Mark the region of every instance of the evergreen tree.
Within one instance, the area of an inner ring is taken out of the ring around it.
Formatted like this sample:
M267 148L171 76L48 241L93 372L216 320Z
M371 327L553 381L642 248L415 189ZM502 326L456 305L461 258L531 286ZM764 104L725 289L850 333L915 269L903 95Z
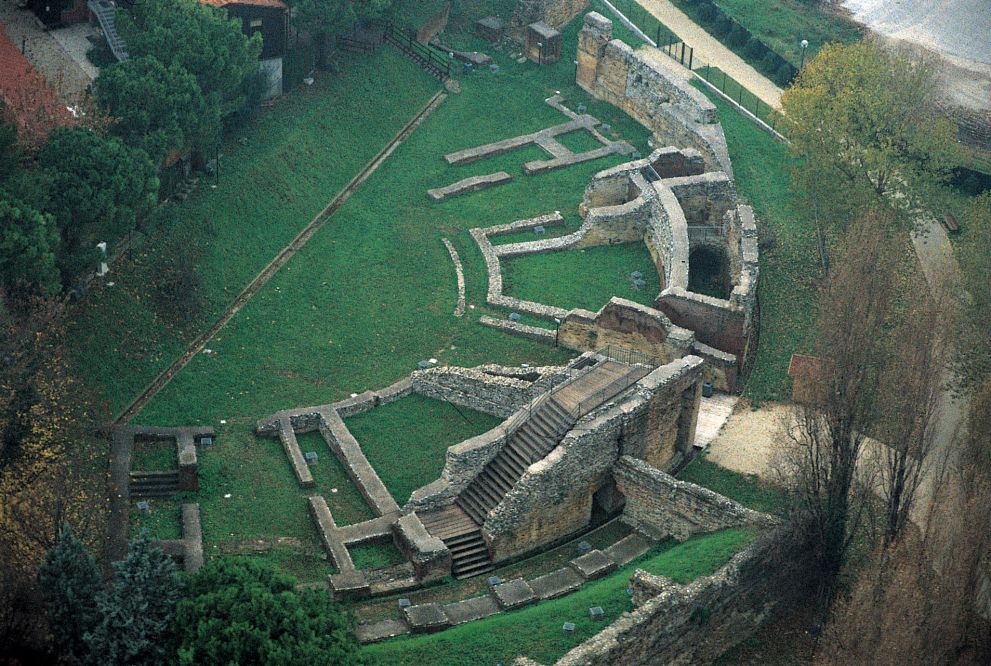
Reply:
M88 649L83 637L94 628L98 621L96 599L102 589L102 582L97 565L67 524L61 529L58 541L47 557L39 572L39 581L46 603L49 622L55 645L59 652L75 664L85 662Z
M176 631L179 642L179 663L184 666L254 666L356 666L367 663L359 651L353 616L342 608L323 590L295 590L296 580L257 562L234 559L220 559L209 563L187 581L184 598L177 609Z
M131 543L127 557L114 564L114 579L111 588L97 596L97 607L101 617L95 629L84 638L90 649L90 663L94 665L135 666L155 666L172 661L174 645L169 632L179 595L175 564L158 547L153 546L146 532L142 534Z

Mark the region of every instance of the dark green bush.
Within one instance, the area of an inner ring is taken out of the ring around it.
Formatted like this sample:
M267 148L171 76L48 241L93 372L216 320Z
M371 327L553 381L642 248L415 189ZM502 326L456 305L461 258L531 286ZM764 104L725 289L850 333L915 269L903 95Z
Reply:
M774 79L777 84L782 87L787 87L791 82L797 73L797 69L789 63L783 62L774 74Z
M749 60L755 63L760 63L768 52L767 46L760 40L752 36L751 38L747 43L743 50L743 55Z
M748 30L738 23L734 22L730 31L726 38L726 43L732 47L742 47L750 40L751 36Z
M713 24L719 17L723 15L720 9L710 2L700 2L696 7L694 12L696 20L705 26Z
M759 69L766 74L772 77L780 67L783 61L774 51L768 51L760 62Z
M727 16L722 16L713 24L712 32L714 36L721 40L729 34L733 27L733 23Z

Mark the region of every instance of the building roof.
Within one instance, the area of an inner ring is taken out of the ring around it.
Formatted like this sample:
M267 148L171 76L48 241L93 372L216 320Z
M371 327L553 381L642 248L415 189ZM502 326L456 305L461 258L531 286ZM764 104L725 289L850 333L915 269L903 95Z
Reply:
M228 5L236 4L283 9L289 8L284 0L200 0L201 3L217 7L224 7Z
M36 147L42 143L49 132L57 126L72 125L74 118L65 105L59 100L58 96L6 33L4 24L0 22L0 96L3 100L7 113L17 128L18 138L21 143L30 147Z

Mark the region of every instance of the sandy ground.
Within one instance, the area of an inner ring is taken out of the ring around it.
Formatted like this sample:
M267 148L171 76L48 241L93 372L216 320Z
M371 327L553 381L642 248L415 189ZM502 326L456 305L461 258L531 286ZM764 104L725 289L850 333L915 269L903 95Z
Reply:
M765 103L780 110L781 89L713 37L667 0L636 0L640 5L655 17L687 44L694 48L694 65L696 69L706 64L711 64L717 66Z
M753 410L745 403L739 403L718 434L709 445L708 460L736 472L755 475L769 481L775 481L774 462L783 444L787 441L786 425L791 406L771 402L757 410Z

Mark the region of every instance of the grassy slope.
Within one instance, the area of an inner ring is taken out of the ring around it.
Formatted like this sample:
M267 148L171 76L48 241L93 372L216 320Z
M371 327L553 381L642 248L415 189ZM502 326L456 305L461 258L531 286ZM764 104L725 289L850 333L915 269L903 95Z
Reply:
M613 295L649 305L660 291L658 274L644 243L626 243L617 245L595 247L582 250L569 250L518 257L503 261L504 291L507 295L565 308L583 308L594 312L606 304ZM634 289L630 273L640 271L647 286L640 290Z
M780 514L787 506L787 498L781 490L761 481L754 475L744 475L729 470L710 461L702 453L678 474L679 479L700 485L732 499L750 508L774 514Z
M834 41L847 43L859 40L861 35L857 25L839 15L833 10L820 8L819 3L804 0L716 0L716 4L780 55L797 67L801 61L800 42L804 39L810 43L805 58L813 57L824 44ZM675 4L681 5L688 0L675 0Z
M491 429L500 423L500 419L462 407L416 395L412 395L397 401L346 420L347 425L385 485L400 505L404 505L414 490L438 478L443 468L447 448Z
M626 589L632 571L638 568L667 576L681 583L712 573L756 536L752 530L732 529L693 538L682 544L665 542L646 555L607 577L587 584L574 594L450 629L434 635L397 639L367 647L365 652L381 666L429 663L433 666L462 666L466 664L510 664L516 656L525 655L541 663L552 663L566 652L599 631L632 607ZM602 620L594 621L589 618L588 607L601 606L606 614ZM570 636L560 630L564 622L575 622L576 630Z
M197 257L197 268L206 298L206 308L195 331L205 330L251 278L314 217L375 153L379 151L438 89L438 83L387 48L366 59L353 59L342 77L322 79L311 88L301 89L263 114L223 147L219 185L213 190L206 181L192 197L178 207L179 223L168 232L182 240ZM150 287L153 266L172 259L161 255L162 238L155 238L133 253L131 264L113 272L114 287L96 287L83 303L72 331L73 356L81 376L101 390L115 414L185 347L186 336L154 309Z

